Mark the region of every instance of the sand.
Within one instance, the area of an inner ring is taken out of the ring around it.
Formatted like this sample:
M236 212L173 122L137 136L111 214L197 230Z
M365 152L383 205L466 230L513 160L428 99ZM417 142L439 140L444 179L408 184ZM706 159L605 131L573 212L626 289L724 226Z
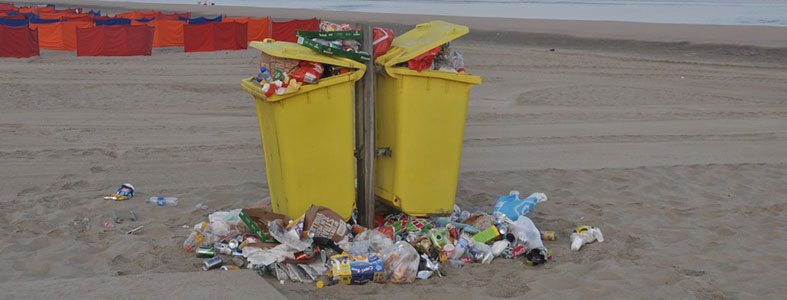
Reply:
M514 190L546 193L551 200L537 206L531 216L540 229L557 231L557 241L547 242L555 261L536 268L511 259L447 270L447 276L405 285L336 286L319 290L308 284L279 283L250 271L200 272L200 260L179 249L189 226L204 219L210 212L262 204L268 193L256 116L251 96L240 90L240 79L253 75L258 58L257 50L183 53L181 48L156 49L151 57L76 57L74 52L42 51L42 56L29 59L0 59L0 242L0 298L128 299L245 297L311 299L495 298L562 299L594 298L725 299L783 299L787 293L783 280L787 272L787 217L787 52L783 37L787 28L768 28L756 36L743 34L754 27L638 24L634 26L613 26L623 37L583 35L581 27L607 26L605 22L584 22L525 20L556 32L525 28L475 30L457 43L472 73L484 77L484 83L471 91L457 202L463 209L491 211L497 197ZM607 241L588 245L579 252L570 252L568 237L573 227L586 224L601 227ZM141 219L109 229L101 227L112 209L134 210ZM124 203L99 199L126 181L137 186L137 197ZM100 6L207 12L220 8L106 3ZM160 195L180 197L179 207L160 207L144 204L144 198ZM401 23L414 24L421 16L397 17ZM141 234L125 235L125 230L144 224ZM291 16L291 10L266 10L271 15ZM687 32L697 32L697 42L685 43ZM320 17L343 15L337 11L311 14ZM514 21L485 20L494 27ZM208 205L208 211L194 208L199 202ZM395 16L388 16L378 22L393 23ZM561 28L573 28L572 36L564 35ZM408 26L392 24L399 34ZM481 20L469 19L467 23L483 25ZM707 29L708 40L698 37ZM243 9L230 8L240 16Z

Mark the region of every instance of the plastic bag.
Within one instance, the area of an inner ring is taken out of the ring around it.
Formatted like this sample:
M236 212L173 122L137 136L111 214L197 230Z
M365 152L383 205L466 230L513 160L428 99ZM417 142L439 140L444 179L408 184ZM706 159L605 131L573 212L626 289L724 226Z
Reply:
M524 242L527 251L525 255L527 259L531 264L536 265L544 263L548 260L548 252L543 244L540 232L531 219L525 216L521 216L517 221L512 224L512 231L511 231L519 242Z
M235 230L235 226L239 224L241 220L240 219L239 214L241 210L240 209L236 209L229 212L222 211L218 211L210 214L208 218L211 232L217 236L222 237L234 234L239 232Z
M302 251L311 246L314 241L310 238L298 238L297 234L292 234L295 232L287 232L284 227L280 224L278 220L274 220L267 223L268 227L271 236L279 242L288 246L296 251Z
M374 59L387 53L391 46L392 42L394 38L394 34L393 30L385 28L375 27L373 29L373 59Z
M384 258L390 253L393 247L393 241L389 237L382 233L376 230L365 230L357 235L354 240L354 243L358 243L364 241L368 241L371 251L376 252L380 252Z
M404 241L400 241L395 243L391 252L385 260L384 264L385 274L391 283L411 283L415 280L420 259L417 251L408 243Z
M437 47L424 53L408 61L408 68L421 72L422 70L430 68L434 59L436 58L442 47Z
M506 215L511 221L516 222L520 216L525 216L532 210L537 203L546 202L548 199L544 193L534 193L524 199L518 199L519 191L511 191L509 195L500 197L497 201L494 207L494 212L500 212Z

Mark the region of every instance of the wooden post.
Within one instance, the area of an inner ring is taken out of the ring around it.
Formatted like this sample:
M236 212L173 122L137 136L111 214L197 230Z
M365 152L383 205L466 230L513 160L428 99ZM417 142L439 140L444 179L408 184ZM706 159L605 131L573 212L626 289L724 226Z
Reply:
M369 61L366 65L366 72L363 78L356 83L355 92L355 114L357 173L357 187L356 204L358 211L358 222L363 226L371 229L374 225L374 171L375 143L374 98L375 78L374 61ZM373 53L373 34L371 25L362 24L363 38L362 50Z

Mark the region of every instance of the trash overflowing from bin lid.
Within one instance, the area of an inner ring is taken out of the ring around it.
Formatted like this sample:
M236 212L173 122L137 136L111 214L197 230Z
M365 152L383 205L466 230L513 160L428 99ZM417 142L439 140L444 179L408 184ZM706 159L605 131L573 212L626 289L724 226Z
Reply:
M289 94L299 91L303 85L316 84L322 79L351 72L349 68L324 64L318 62L277 57L268 55L263 52L258 74L254 78L259 84L266 97ZM368 52L360 50L363 34L360 28L353 28L348 24L338 24L326 21L322 21L320 25L320 31L307 31L297 30L298 44L324 54L342 57L364 63L369 61L372 57ZM381 28L373 28L375 38L374 43L374 57L385 54L390 47L394 35L392 30Z
M500 198L492 214L480 211L472 212L460 209L456 204L450 216L424 218L398 213L375 217L375 228L366 228L356 223L354 215L347 223L330 208L313 205L301 216L293 220L266 207L256 207L213 212L208 219L195 225L182 246L185 250L194 252L196 256L205 259L201 266L203 270L236 270L242 268L254 269L259 276L276 278L282 284L286 281L315 284L320 288L337 284L391 283L411 283L418 279L447 276L446 268L459 268L472 263L491 263L495 258L513 259L534 267L552 261L551 251L544 245L544 241L555 241L555 233L551 231L540 231L527 215L532 209L533 201L546 202L546 194L536 193L525 199L518 199L518 191ZM571 249L578 250L577 245L589 243L595 240L603 241L598 228L581 225L572 235ZM522 205L531 207L523 210Z

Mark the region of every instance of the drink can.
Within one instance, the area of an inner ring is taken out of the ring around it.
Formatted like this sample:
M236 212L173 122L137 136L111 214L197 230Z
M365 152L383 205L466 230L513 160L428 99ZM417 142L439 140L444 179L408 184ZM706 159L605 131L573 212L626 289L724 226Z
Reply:
M231 249L237 249L240 243L235 239L231 239L228 243L228 247Z
M466 264L471 263L472 263L472 259L470 257L466 256L462 257L458 259Z
M232 249L231 255L234 256L243 256L243 251L239 249L234 249L233 251Z
M552 241L556 240L555 233L554 231L541 231L541 237L543 241Z
M459 239L459 236L455 226L452 224L447 224L446 227L447 231L448 230L450 237L454 239L454 240Z
M216 256L216 249L212 247L201 247L197 248L196 253L197 257L207 258Z
M223 262L221 258L222 257L214 257L204 261L203 267L202 267L204 271L210 270L221 266Z
M526 252L526 247L522 245L521 245L514 247L514 249L512 250L512 254L514 258L520 257L524 255Z
M239 270L240 268L241 267L235 266L221 266L220 270Z

